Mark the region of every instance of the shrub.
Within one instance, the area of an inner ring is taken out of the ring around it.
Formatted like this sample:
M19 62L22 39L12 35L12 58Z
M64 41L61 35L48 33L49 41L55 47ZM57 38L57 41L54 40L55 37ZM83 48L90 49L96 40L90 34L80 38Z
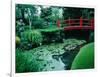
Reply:
M52 28L42 29L40 30L44 37L43 43L48 43L46 44L53 42L62 42L62 34L60 33L63 33L61 28L54 27L50 27ZM49 41L48 42L48 40L49 40Z
M29 39L30 40L34 43L37 44L41 43L43 39L42 38L42 34L38 31L31 31Z
M72 69L85 69L94 68L94 43L89 43L91 44L88 44L81 48L81 49L75 58L72 64L71 70Z
M24 43L31 46L32 45L40 45L41 42L42 44L42 40L43 40L41 32L37 31L39 30L35 30L31 31L33 30L30 30L26 31L21 34L21 39L24 46Z
M38 64L37 66L35 59L34 61L34 56L29 52L22 52L22 50L20 49L16 49L16 73L30 72L34 72L38 71Z
M33 27L36 29L42 29L47 27L47 25L46 25L44 20L40 19L37 19L39 20L36 20L31 23L33 23L32 26L33 24L32 28Z

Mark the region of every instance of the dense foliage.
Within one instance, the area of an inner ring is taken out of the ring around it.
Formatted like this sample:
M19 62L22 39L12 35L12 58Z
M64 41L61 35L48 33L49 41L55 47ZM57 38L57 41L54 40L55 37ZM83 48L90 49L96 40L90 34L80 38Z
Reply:
M27 52L24 52L20 49L16 49L16 71L17 73L30 72L36 72L38 69L37 65L38 66L34 59L34 57L31 53Z
M85 30L79 30L71 31L73 30L66 31L65 32L64 27L68 25L64 24L67 23L63 20L74 19L78 19L81 17L88 19L94 18L94 10L93 8L89 8L67 7L46 6L38 5L18 4L16 4L15 9L15 14L16 16L15 23L16 37L15 35L16 53L16 71L17 73L30 72L49 71L70 69L72 64L73 60L79 51L80 50L80 52L83 51L87 51L87 48L91 50L91 48L93 48L93 44L92 47L84 47L81 50L80 49L83 44L88 44L86 43L94 42L94 30L90 31L82 32ZM62 27L58 27L57 25L58 24ZM60 21L60 23L58 22L56 21ZM55 56L56 54L56 57L52 57ZM88 32L87 34L85 33ZM84 53L83 56L85 55ZM80 38L81 36L81 40ZM88 42L87 40L88 38ZM84 35L81 35L82 34ZM91 35L88 35L89 34Z
M74 19L82 17L85 18L90 19L88 18L93 18L94 16L94 9L86 8L76 8L72 7L66 8L65 6L64 10L64 14L63 12L64 18L65 19L70 19L68 18Z
M33 48L40 45L42 42L43 38L41 32L40 32L36 30L28 30L23 32L22 32L21 36L22 46L28 47L29 48ZM27 49L27 48L26 47L26 49Z

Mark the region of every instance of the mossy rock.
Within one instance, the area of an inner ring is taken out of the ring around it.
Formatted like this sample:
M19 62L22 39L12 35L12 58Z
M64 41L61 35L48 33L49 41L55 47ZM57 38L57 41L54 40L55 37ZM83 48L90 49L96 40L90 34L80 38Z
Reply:
M94 43L89 43L91 44L88 44L81 48L79 52L75 58L72 64L71 69L87 69L94 68Z
M18 36L14 37L16 38L16 43L17 45L20 44L20 40L21 41L19 37Z

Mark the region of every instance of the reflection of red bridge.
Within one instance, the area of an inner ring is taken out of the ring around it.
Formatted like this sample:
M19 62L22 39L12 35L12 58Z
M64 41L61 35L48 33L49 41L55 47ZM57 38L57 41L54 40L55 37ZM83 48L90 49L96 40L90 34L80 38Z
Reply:
M60 27L64 27L64 30L81 30L85 29L90 30L94 30L94 19L83 19L82 17L79 19L71 19L60 21L59 19L57 22L57 26Z

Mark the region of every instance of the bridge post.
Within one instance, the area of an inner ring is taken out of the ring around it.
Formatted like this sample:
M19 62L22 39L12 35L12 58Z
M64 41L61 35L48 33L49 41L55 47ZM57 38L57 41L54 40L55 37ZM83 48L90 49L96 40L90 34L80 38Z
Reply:
M91 28L94 28L94 19L91 19L90 22L91 26L90 24Z
M57 26L60 27L60 20L57 21Z
M83 22L83 17L80 17L80 28L82 28Z

